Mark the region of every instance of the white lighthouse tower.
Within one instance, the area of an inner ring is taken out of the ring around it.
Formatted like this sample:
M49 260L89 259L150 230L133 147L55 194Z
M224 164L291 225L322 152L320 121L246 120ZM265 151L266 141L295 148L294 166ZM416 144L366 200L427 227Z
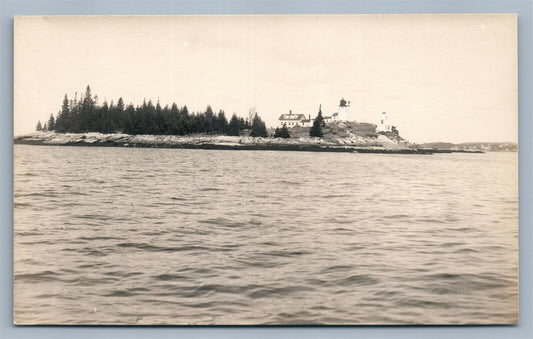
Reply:
M342 98L340 101L339 107L338 110L338 115L337 120L342 121L348 121L348 109L350 105L350 102Z
M388 117L386 112L382 112L379 117L379 120L377 126L377 132L386 132L391 131L391 126L388 120Z

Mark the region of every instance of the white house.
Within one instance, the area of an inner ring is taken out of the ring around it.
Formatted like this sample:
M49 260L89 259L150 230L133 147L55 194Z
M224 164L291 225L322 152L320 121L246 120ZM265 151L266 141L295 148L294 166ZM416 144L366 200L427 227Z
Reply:
M288 114L281 114L279 118L280 124L281 126L286 125L287 127L304 126L310 126L312 123L310 117L307 119L304 114L293 114L291 109Z
M335 112L337 113L334 113L330 116L323 116L323 120L325 124L329 123L340 120L338 119L339 113Z

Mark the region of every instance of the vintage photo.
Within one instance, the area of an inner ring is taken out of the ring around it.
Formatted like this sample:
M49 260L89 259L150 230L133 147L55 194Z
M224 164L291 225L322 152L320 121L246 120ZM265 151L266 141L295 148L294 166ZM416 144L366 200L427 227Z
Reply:
M463 15L278 15L222 16L44 16L14 17L14 320L17 325L409 325L518 324L518 192L517 15L511 14Z

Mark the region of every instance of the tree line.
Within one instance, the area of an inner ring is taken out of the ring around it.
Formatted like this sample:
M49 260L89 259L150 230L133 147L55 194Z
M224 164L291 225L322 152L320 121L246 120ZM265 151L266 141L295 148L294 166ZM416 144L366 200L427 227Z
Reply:
M77 93L72 100L65 94L61 107L55 117L52 113L46 123L42 124L39 120L36 127L36 131L54 131L58 133L85 133L89 132L112 133L163 135L185 135L198 133L235 136L246 135L265 138L269 136L265 124L257 113L252 117L252 121L239 117L234 113L228 122L224 111L220 110L216 114L209 105L204 112L189 113L187 106L178 107L176 103L162 107L159 102L154 105L152 101L143 101L142 105L134 106L133 104L125 105L123 99L119 98L116 103L104 101L102 105L98 103L98 97L92 95L91 88L87 85L85 93L78 98ZM319 111L309 132L310 137L323 137L322 129L325 125L320 107ZM285 124L280 128L276 128L273 135L274 138L290 138L289 130Z
M250 121L233 114L228 122L224 110L215 113L209 105L204 112L190 113L187 106L178 107L176 103L162 107L158 101L155 105L150 101L143 100L142 105L133 106L133 104L125 105L123 99L119 98L116 104L112 101L108 104L106 100L102 104L98 104L98 97L92 95L90 86L87 86L86 91L79 99L77 95L72 100L65 94L61 108L55 117L51 114L49 120L43 124L39 121L35 129L41 131L54 131L58 133L85 133L89 132L139 134L164 135L183 135L199 133L236 136L249 134L254 137L268 137L266 125L256 113Z

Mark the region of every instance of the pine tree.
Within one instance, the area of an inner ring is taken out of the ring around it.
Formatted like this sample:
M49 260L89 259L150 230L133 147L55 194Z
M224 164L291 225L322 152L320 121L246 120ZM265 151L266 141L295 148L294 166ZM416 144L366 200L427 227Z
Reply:
M122 97L121 96L118 100L117 104L116 106L119 112L123 112L124 110L125 105L124 104Z
M113 129L112 118L110 109L107 103L108 102L104 100L103 105L98 109L100 112L98 115L99 120L94 123L96 131L103 133L112 133Z
M242 130L247 130L251 128L250 124L248 119L245 120L246 119L242 118L243 117L239 118L239 129Z
M62 105L62 109L61 110L62 114L68 114L69 112L69 101L67 95L68 94L65 94Z
M112 99L109 106L109 112L111 123L111 132L124 131L125 126L125 122L126 116L124 111L125 107L124 103L121 97L117 100L119 101L115 105Z
M48 122L48 130L51 131L55 130L55 120L53 114L51 114L49 119Z
M136 117L134 105L130 104L125 108L124 115L124 119L123 132L129 134L135 134L135 132L133 122Z
M220 110L217 117L216 118L216 122L215 131L219 134L226 134L228 131L228 122L225 116L225 114L223 110Z
M309 133L310 137L317 137L321 138L323 136L322 127L324 126L322 114L321 110L321 106L320 106L318 114L314 121Z
M94 127L95 118L94 120L95 110L95 102L92 96L91 90L89 84L86 88L85 96L82 101L81 108L79 123L79 131L84 132L94 131Z
M214 127L214 114L212 109L210 105L208 105L205 112L202 121L203 119L203 127L202 125L203 132L210 133L213 131Z
M258 115L257 113L256 113L253 119L250 136L253 137L262 137L266 138L268 135L265 124Z
M240 123L239 119L235 113L234 113L231 118L229 123L228 130L228 135L233 136L239 136L240 134Z
M169 134L174 135L179 135L180 133L181 120L179 115L179 111L178 107L176 103L173 103L171 107L171 108L168 109L168 113L167 124L168 122L167 130Z
M43 128L40 121L39 120L36 127L36 131L42 131L43 129Z
M65 94L60 112L58 112L58 113L55 120L55 130L60 133L68 131L70 131L71 117L69 105L69 101L67 95L68 94Z
M179 115L179 120L181 127L180 135L189 134L191 129L191 124L190 117L187 106L183 106L180 110Z
M166 122L162 107L161 106L159 101L158 99L155 109L155 123L154 134L164 134L166 130L165 125L166 127Z
M92 94L90 86L87 86L85 93L79 96L77 91L71 101L65 93L60 111L54 117L53 113L44 125L39 121L37 129L40 131L47 130L53 130L59 133L68 132L76 133L93 132L109 133L118 131L130 134L167 134L182 135L194 133L209 133L239 135L245 130L252 130L250 134L256 137L267 137L268 133L265 124L255 112L251 120L237 117L234 113L229 123L222 109L215 115L210 105L203 113L190 113L185 105L180 110L174 102L170 108L167 104L163 109L159 102L154 106L150 100L144 100L142 105L135 107L130 103L126 108L121 97L115 106L112 100L109 106L106 98L101 105L96 96ZM285 134L284 130L280 128L280 133ZM249 123L253 118L253 126Z
M141 129L141 134L150 134L152 135L157 134L157 124L155 110L156 110L151 100L149 100L148 103L143 104L144 112L145 129Z
M285 123L281 128L276 128L275 131L274 137L277 138L290 138L289 130L288 129Z

